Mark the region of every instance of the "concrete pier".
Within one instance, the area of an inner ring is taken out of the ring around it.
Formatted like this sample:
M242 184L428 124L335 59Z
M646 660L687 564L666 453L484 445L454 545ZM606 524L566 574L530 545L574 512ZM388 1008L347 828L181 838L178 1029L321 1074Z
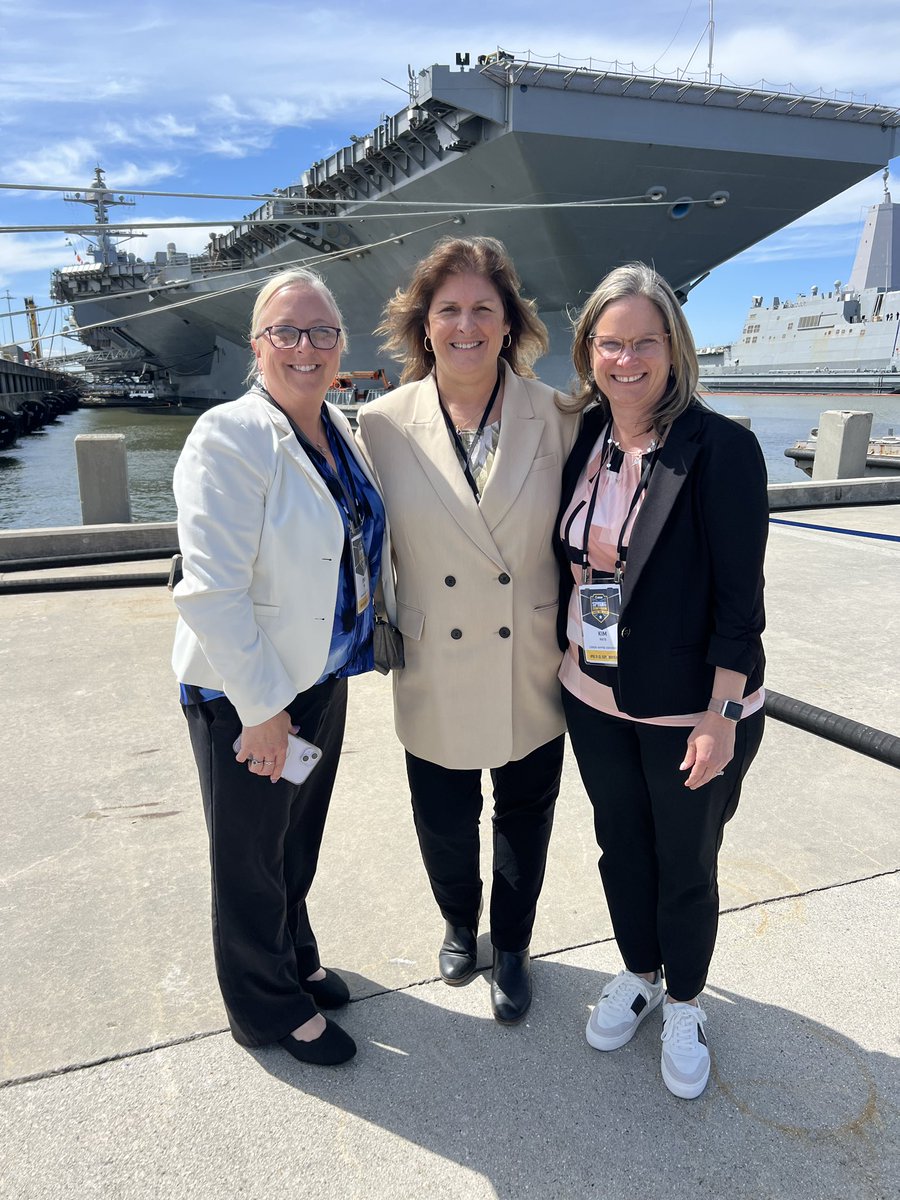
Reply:
M400 748L392 734L389 681L373 674L352 682L348 733L311 907L325 963L345 970L354 1000L337 1018L356 1038L361 1052L346 1069L304 1068L274 1046L247 1053L228 1035L212 967L206 839L194 769L168 660L174 616L169 594L162 587L0 596L6 755L0 869L4 970L1 974L0 1196L20 1200L229 1198L348 1200L586 1200L601 1196L655 1200L828 1200L841 1196L886 1200L900 1190L900 1083L896 1006L900 848L898 771L771 720L722 850L720 936L704 1003L715 1066L708 1090L694 1103L669 1096L659 1076L659 1022L654 1013L631 1044L609 1055L591 1050L582 1036L590 1005L620 966L599 884L590 809L569 756L534 939L535 1003L523 1025L501 1029L490 1017L487 975L455 990L435 979L441 924L419 862ZM774 513L767 560L768 678L771 688L898 733L900 505ZM480 962L487 968L491 949L483 931Z

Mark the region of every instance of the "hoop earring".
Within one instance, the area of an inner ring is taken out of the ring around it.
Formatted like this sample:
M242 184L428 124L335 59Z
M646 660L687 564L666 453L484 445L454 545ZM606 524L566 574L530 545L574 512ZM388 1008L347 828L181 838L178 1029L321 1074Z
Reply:
M511 334L507 332L504 337L502 345L502 349L510 349L512 345L512 341Z
M423 346L426 353L433 353L433 345L429 336L425 335L423 342Z

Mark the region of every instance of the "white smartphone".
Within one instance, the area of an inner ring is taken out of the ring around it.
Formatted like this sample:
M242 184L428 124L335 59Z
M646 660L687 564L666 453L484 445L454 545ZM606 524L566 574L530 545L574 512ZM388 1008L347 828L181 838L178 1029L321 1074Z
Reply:
M288 733L288 751L281 777L295 784L300 784L304 783L314 768L321 761L322 753L318 747L294 734ZM235 753L239 752L241 740L239 736L233 746Z

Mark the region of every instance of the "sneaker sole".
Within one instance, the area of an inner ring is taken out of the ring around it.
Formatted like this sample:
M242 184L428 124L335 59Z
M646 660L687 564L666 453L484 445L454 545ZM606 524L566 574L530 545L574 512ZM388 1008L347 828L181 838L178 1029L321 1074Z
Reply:
M706 1088L709 1080L709 1068L701 1080L694 1084L687 1085L669 1077L664 1065L662 1065L662 1076L665 1084L670 1093L679 1098L689 1100L698 1098Z
M611 1038L598 1033L592 1028L590 1018L586 1027L585 1034L588 1044L599 1051L612 1051L626 1045L635 1035L643 1020L660 1005L664 997L662 989L657 997L651 1001L638 1017L632 1027L623 1035Z

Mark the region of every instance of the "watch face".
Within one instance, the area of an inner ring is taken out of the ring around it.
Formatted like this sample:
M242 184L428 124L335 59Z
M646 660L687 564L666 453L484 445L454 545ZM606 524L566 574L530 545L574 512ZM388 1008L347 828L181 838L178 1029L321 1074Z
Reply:
M743 706L739 703L730 700L725 702L722 711L722 715L728 719L736 722L740 720L743 714Z

